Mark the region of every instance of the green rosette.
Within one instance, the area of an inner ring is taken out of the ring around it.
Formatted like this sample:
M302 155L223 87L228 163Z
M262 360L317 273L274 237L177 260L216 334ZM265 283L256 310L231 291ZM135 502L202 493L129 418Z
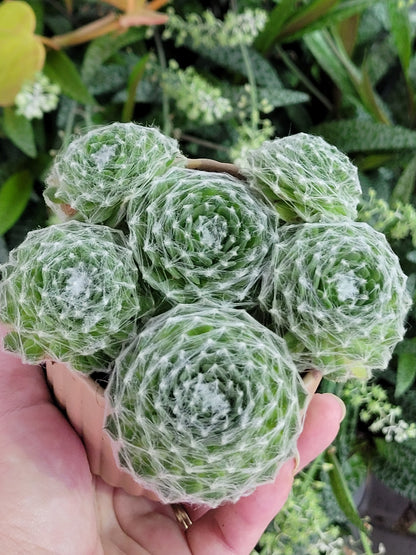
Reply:
M138 336L118 357L106 393L112 407L105 426L116 443L121 467L131 472L144 487L156 493L164 503L188 502L214 507L226 501L234 501L250 493L259 485L273 481L282 464L296 454L296 445L303 423L301 412L307 398L303 383L291 358L284 340L260 324L244 311L221 305L197 303L190 305L178 305L167 312L150 320Z
M162 174L173 164L185 165L185 158L180 152L177 141L164 135L156 128L146 127L132 123L115 123L95 128L72 141L58 153L46 181L47 186L44 192L46 204L64 221L73 218L92 223L105 223L109 225L118 225L124 217L127 201L133 195L144 191L149 182L157 176Z
M120 352L121 344L136 334L138 320L148 314L152 307L152 300L147 290L139 285L139 276L131 251L127 248L123 234L104 226L94 225L73 221L30 232L22 243L10 253L10 261L1 267L2 279L0 283L0 320L11 329L5 340L6 349L20 354L26 362L37 363L50 359L65 362L80 371L107 370L108 364Z
M279 231L279 239L273 248L271 268L265 273L259 298L261 306L269 311L279 332L285 335L294 358L301 369L315 367L329 378L340 381L353 377L366 379L370 377L372 369L386 369L395 345L403 339L405 318L411 304L410 296L406 288L406 277L401 269L398 258L393 252L384 236L365 223L346 222L340 223L307 224L283 226Z
M249 150L240 164L240 168L252 187L261 191L274 204L281 219L290 223L330 221L338 221L342 219L357 219L357 205L361 196L361 187L359 182L357 169L346 155L320 137L302 133L265 142L257 149Z
M254 304L253 291L266 264L277 226L277 216L271 206L250 192L242 182L228 175L173 167L162 177L151 183L146 196L132 199L128 210L127 221L130 231L130 245L144 279L155 289L162 293L171 304L194 302L205 298L241 305Z

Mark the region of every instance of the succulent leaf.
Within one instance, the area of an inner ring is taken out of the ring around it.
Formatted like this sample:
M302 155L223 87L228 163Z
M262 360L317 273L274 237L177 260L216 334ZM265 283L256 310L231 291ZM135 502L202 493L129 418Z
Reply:
M152 179L162 174L173 164L185 165L185 158L181 155L177 141L164 135L156 128L146 127L131 123L116 123L95 128L70 142L56 157L50 173L46 180L47 186L44 192L45 201L54 212L64 221L74 216L78 219L92 223L105 223L109 225L117 225L123 219L127 202L131 196L142 193Z
M173 303L182 302L187 303L206 298L240 304L253 304L252 292L265 266L277 225L277 218L272 208L249 192L242 182L228 175L181 168L172 168L160 178L151 183L146 196L132 199L128 211L127 220L130 231L130 244L144 279L153 287L161 292Z
M304 224L283 226L279 231L279 239L274 246L271 266L264 276L259 300L262 306L268 310L281 333L285 333L293 355L302 368L316 367L333 379L343 381L351 377L368 378L372 369L385 369L397 342L403 339L405 318L411 304L410 296L406 289L406 277L400 268L399 259L393 252L384 236L365 223L346 222L342 223Z
M3 279L0 285L0 321L8 325L11 331L4 341L7 349L20 353L27 362L36 363L49 359L67 362L77 370L88 372L95 369L106 370L107 363L118 354L121 344L136 333L137 319L146 315L151 308L152 302L146 289L138 283L138 274L131 251L127 248L122 234L105 226L99 226L73 221L30 232L23 243L11 252L9 261L1 267Z
M216 506L226 500L233 501L253 491L258 485L272 481L282 464L294 455L302 423L301 409L306 404L306 391L283 339L261 325L244 311L218 304L197 303L188 305L178 305L169 311L148 321L144 329L117 359L107 392L112 408L105 425L120 447L119 456L121 465L135 474L145 487L157 493L163 502L188 502Z
M246 175L251 186L262 191L273 203L282 219L291 223L329 221L344 219L357 219L357 207L361 194L361 187L359 182L357 169L346 155L320 137L303 133L299 133L291 136L264 142L261 147L247 152L245 158L240 161L241 171Z

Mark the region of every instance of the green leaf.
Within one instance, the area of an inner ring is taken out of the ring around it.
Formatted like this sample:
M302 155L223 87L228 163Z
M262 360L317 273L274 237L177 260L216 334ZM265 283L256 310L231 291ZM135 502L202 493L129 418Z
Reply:
M15 108L9 107L4 109L3 131L6 135L20 150L30 157L35 158L37 154L35 139L32 123L23 116L17 114Z
M329 75L336 85L342 92L344 96L352 98L356 97L356 92L347 71L339 59L335 54L333 49L330 43L327 39L328 35L318 31L316 31L304 37L304 42L322 69Z
M362 532L366 532L364 525L353 500L339 462L335 454L335 447L329 447L325 453L325 460L330 466L328 474L332 490L340 508L341 508L348 520L358 528Z
M393 206L397 202L407 203L411 202L413 192L415 187L416 179L416 155L411 158L411 159L405 168L397 183L392 192L390 199L390 204Z
M7 179L0 189L0 236L4 235L15 223L19 219L25 208L32 192L34 178L28 170L24 170L14 174Z
M371 121L356 119L351 120L341 120L325 123L312 128L309 132L320 135L346 153L357 152L388 151L407 150L412 150L416 149L416 131L411 130L401 126L393 126Z
M317 0L310 2L302 9L298 9L293 18L291 18L281 31L278 38L280 40L288 39L297 33L305 30L314 22L320 19L332 9L341 0Z
M88 85L94 82L97 69L101 67L110 57L124 47L137 42L145 37L146 27L142 26L140 27L132 27L125 32L119 35L108 35L94 39L88 46L82 64L81 74L84 82Z
M82 104L90 105L97 103L91 95L83 82L79 73L75 65L71 60L63 51L51 50L48 53L44 69L44 73L48 76L50 80L60 85L62 93Z
M133 115L136 93L137 88L139 83L143 76L149 56L149 54L147 54L139 59L133 68L131 73L129 79L127 90L127 99L123 107L122 116L121 121L126 122L131 121Z
M267 21L263 29L257 37L254 43L254 47L260 52L264 53L268 51L276 39L283 25L296 10L296 3L291 0L282 0L270 13Z
M388 15L390 20L391 34L406 78L407 78L412 52L412 36L410 20L409 16L410 12L410 8L403 1L401 6L399 1L387 0Z
M413 353L407 353L403 352L398 357L397 376L396 381L395 396L398 397L404 393L410 388L414 381L416 376L416 355Z
M344 1L336 5L330 10L322 15L316 20L312 22L307 26L292 34L287 36L284 40L284 42L289 42L297 40L306 34L314 31L335 25L363 11L370 6L374 5L374 0L344 0Z

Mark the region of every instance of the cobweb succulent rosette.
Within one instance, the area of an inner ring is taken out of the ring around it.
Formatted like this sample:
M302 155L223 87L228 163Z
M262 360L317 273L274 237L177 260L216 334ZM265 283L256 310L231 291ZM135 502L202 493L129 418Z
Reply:
M280 217L285 221L291 223L329 221L344 219L357 219L357 205L361 196L361 187L359 182L357 169L346 155L320 137L302 133L264 142L261 147L247 151L245 158L239 162L241 171L247 178L251 186L262 191L274 204Z
M45 201L54 212L64 221L74 217L92 223L105 223L109 225L117 225L122 219L125 213L126 204L131 195L140 193L153 178L164 173L173 164L185 165L185 158L180 152L177 141L164 135L156 128L146 127L132 123L116 123L95 128L71 142L57 154L50 172L46 180L47 186L44 192Z
M234 501L251 492L259 485L273 480L282 464L296 454L296 444L303 422L300 412L306 402L306 390L283 340L255 320L244 311L225 306L196 303L191 305L179 305L149 321L137 338L117 357L107 393L112 409L107 418L106 428L116 441L121 466L132 472L144 486L157 494L164 503L189 502L215 507L225 501Z
M50 359L69 363L74 369L87 372L94 370L106 370L108 363L120 352L121 344L135 334L138 319L145 316L152 307L152 301L146 289L140 286L138 272L131 252L127 247L122 233L104 226L94 225L73 221L30 232L22 243L10 253L10 261L1 267L2 279L0 286L0 321L8 325L10 332L5 339L6 349L19 353L31 364Z
M315 367L334 380L343 381L351 377L369 378L373 369L386 369L395 345L403 339L405 318L411 303L410 297L406 289L406 277L401 269L398 258L393 252L384 236L365 223L346 222L338 223L289 225L280 229L280 237L273 250L271 267L265 274L259 299L262 306L269 311L277 327L285 337L300 368Z
M128 210L127 221L130 231L130 244L143 277L154 288L162 293L172 304L180 302L188 303L207 298L238 304L253 304L252 292L265 266L275 234L277 217L272 208L252 194L241 181L225 174L178 168L172 168L162 177L152 182L145 198L132 199Z

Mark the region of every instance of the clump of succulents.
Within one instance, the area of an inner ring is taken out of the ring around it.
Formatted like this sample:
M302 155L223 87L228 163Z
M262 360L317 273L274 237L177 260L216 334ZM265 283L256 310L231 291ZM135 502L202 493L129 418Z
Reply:
M182 168L173 168L151 183L145 196L132 199L128 211L127 221L130 232L130 244L141 272L145 280L172 302L194 302L204 297L239 304L254 302L252 292L264 269L277 228L277 216L269 205L249 192L244 183L228 175Z
M147 314L152 307L151 297L146 289L140 286L139 276L131 253L122 234L105 226L94 225L73 221L30 232L22 243L10 253L10 260L1 267L2 277L0 284L0 320L8 326L11 332L5 337L5 348L21 354L26 361L36 363L49 359L65 361L76 369L88 372L92 370L106 370L109 363L119 352L121 344L136 334L137 320Z
M272 481L281 465L296 454L296 443L302 424L301 410L306 402L306 391L283 339L260 324L244 311L223 305L197 303L178 306L150 320L138 336L117 358L107 393L113 408L107 419L107 427L120 447L119 456L121 464L136 475L145 487L157 493L161 500L168 503L187 502L216 506L226 500L233 501L251 492L260 484Z
M279 238L273 248L271 266L263 279L260 301L271 315L278 330L286 334L292 353L300 368L316 367L333 379L345 380L350 377L366 378L371 375L371 370L386 368L395 346L404 336L404 321L412 300L406 289L406 277L400 267L398 258L393 252L383 235L364 223L347 221L339 223L304 224L283 226L279 231Z
M290 223L305 222L334 221L342 219L357 219L357 207L361 193L357 169L346 155L320 137L303 133L299 133L291 136L264 142L259 148L247 151L245 157L240 163L240 168L251 186L262 191L274 204L278 213L283 220Z
M385 368L397 342L403 338L405 317L410 304L405 277L385 237L366 224L354 222L360 189L356 170L347 157L318 137L302 134L265 143L249 152L240 167L203 160L185 160L176 142L153 128L117 123L97 128L74 140L56 157L44 191L47 204L66 222L30 233L1 269L0 320L10 328L4 346L34 363L50 359L65 362L78 371L109 370L107 429L116 441L120 464L163 501L200 503L213 507L251 493L258 485L272 481L283 463L295 455L307 400L300 373L314 367L333 380L370 377L372 370ZM270 328L251 317L244 309L252 309Z
M47 205L64 220L74 217L92 223L105 223L116 226L123 219L127 202L132 195L138 194L157 176L164 173L173 164L184 165L185 158L181 153L176 140L164 135L156 128L146 127L132 123L116 123L105 126L99 126L76 138L58 153L46 181L47 185L44 194Z

